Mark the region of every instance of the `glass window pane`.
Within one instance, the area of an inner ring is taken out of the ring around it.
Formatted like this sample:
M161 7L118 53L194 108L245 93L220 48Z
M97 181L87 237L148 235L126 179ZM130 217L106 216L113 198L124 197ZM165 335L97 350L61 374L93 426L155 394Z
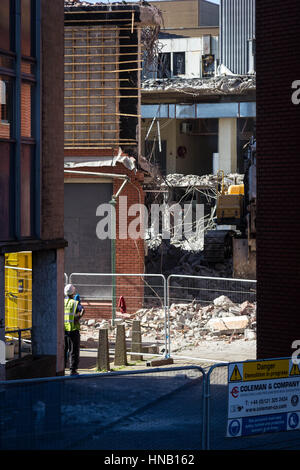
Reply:
M1 200L0 209L0 240L3 241L10 239L10 174L11 170L10 159L10 144L5 142L0 142L0 202Z
M32 199L33 189L32 168L32 164L33 158L32 158L34 146L30 145L22 145L21 152L21 237L28 237L32 235Z
M180 75L184 75L185 73L185 52L175 52L173 56L173 73L175 76Z
M8 51L11 49L10 38L10 0L1 0L0 3L0 48Z
M32 86L30 83L22 82L21 89L21 137L31 137L31 133L32 127L31 123L32 117L31 113L32 105L32 98L31 100L32 92Z
M158 78L169 78L171 75L171 54L169 53L160 53L158 57Z
M31 0L22 0L21 3L21 45L22 55L31 56Z
M5 77L0 76L0 138L11 138L12 111L12 84L11 80Z

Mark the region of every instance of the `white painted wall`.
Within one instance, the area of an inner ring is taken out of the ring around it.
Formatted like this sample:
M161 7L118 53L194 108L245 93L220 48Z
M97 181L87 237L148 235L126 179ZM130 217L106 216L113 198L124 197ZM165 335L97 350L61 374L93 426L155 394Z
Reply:
M178 77L191 78L198 78L202 76L202 64L201 66L202 55L205 54L203 44L203 37L199 37L195 38L183 38L163 39L159 39L162 46L161 52L165 53L168 52L172 53L177 52L186 52L186 58L185 75L181 75ZM219 59L218 48L218 36L211 36L211 54L215 55L215 60ZM171 54L171 69L173 75L173 57Z

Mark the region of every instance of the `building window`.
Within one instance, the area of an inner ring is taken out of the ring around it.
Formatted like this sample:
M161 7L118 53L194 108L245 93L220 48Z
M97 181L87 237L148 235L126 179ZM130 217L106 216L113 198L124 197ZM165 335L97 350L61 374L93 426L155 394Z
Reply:
M162 79L171 77L171 54L169 53L160 53L158 56L158 67L157 76Z
M40 131L39 126L40 116L34 114L39 108L39 57L35 57L38 50L37 45L40 41L39 30L40 2L31 0L20 0L21 18L17 11L15 1L0 0L0 65L1 69L0 82L0 227L0 240L5 241L39 235L34 233L34 221L39 219L38 204L34 205L35 200L40 201L39 189L35 184L35 172L39 165L40 152L36 142L40 137Z
M185 52L177 52L173 54L173 75L176 76L181 75L185 75Z
M0 77L0 138L5 138L9 139L11 136L11 126L12 118L11 114L12 108L12 93L11 80L5 77Z
M202 77L210 77L214 76L215 72L215 56L210 54L208 54L202 56Z

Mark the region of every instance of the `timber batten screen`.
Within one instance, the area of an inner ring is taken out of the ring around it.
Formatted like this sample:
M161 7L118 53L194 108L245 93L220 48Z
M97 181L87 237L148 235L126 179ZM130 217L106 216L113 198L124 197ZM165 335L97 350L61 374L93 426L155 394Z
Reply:
M121 146L136 145L136 139L120 136L120 124L122 113L122 106L120 109L120 99L127 98L138 99L137 85L130 82L127 72L136 71L138 61L137 54L137 44L129 44L132 48L129 56L122 51L119 39L119 27L93 26L88 27L82 26L65 26L65 148L109 148ZM121 89L132 90L124 96Z
M119 41L118 36L118 30L101 27L81 27L65 26L65 148L109 147L118 145L119 139L119 119L116 113L119 108L118 90L119 86L119 79L114 62L118 56Z

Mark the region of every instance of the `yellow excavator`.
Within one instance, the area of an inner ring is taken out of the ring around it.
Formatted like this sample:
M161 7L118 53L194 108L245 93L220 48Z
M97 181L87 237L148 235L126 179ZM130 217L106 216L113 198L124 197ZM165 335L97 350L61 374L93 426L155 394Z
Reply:
M243 184L229 186L226 192L224 188L224 173L221 169L218 173L216 212L216 220L217 228L206 232L204 240L204 252L206 261L210 263L224 262L228 258L232 256L233 262L233 273L234 277L256 279L256 141L252 138L248 144L247 161Z

